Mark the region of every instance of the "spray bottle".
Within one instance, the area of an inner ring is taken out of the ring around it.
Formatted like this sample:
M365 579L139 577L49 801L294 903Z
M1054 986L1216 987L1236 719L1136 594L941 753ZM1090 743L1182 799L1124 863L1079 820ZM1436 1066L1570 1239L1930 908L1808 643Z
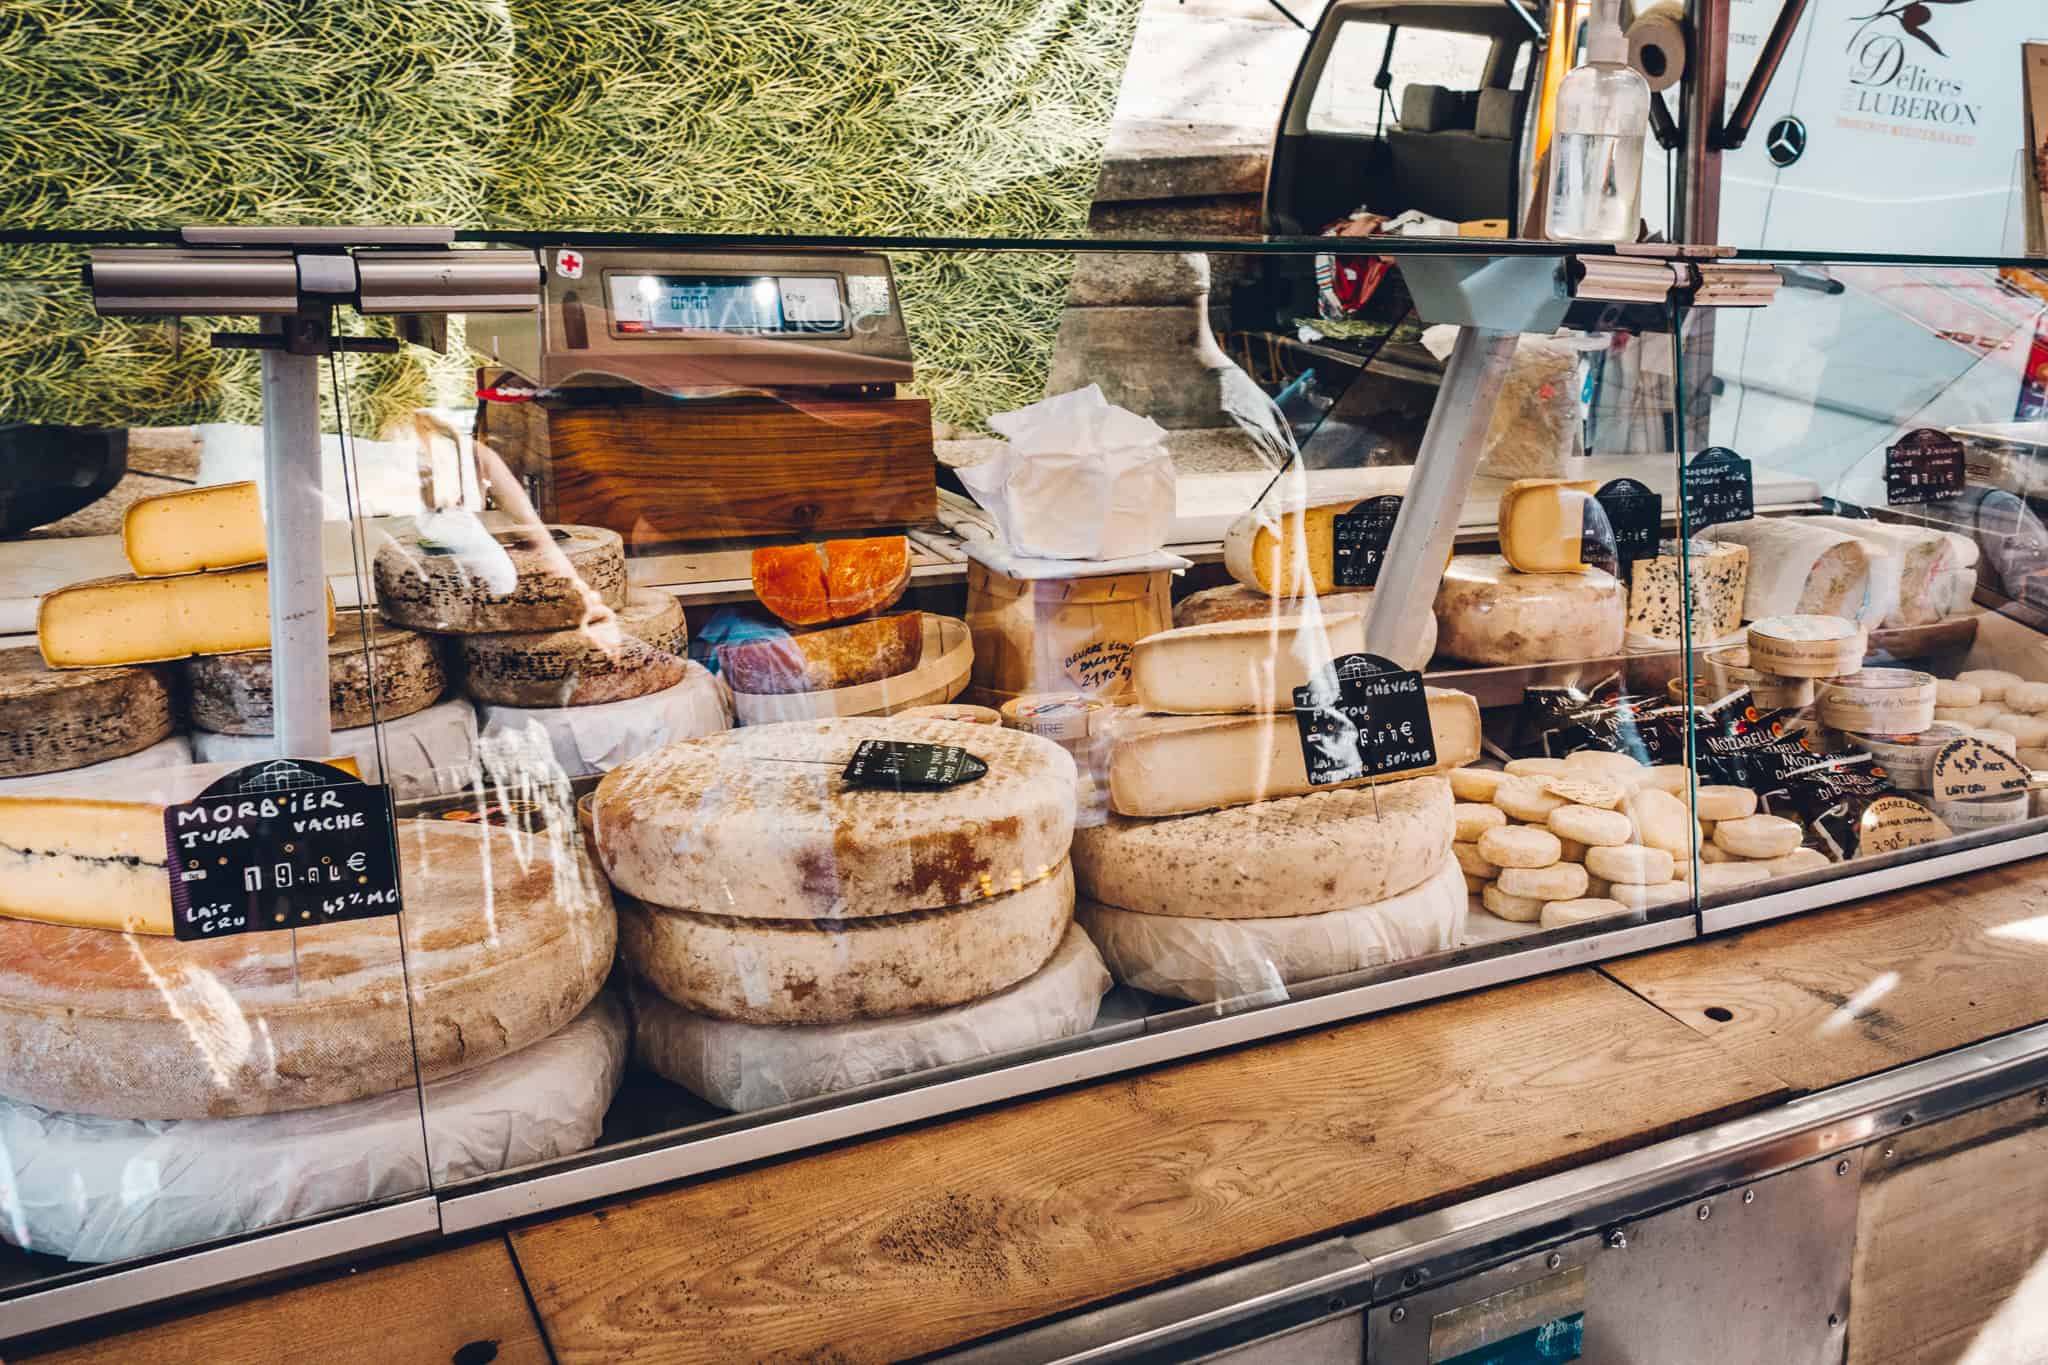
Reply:
M1586 59L1566 75L1559 88L1550 159L1550 187L1545 231L1551 240L1633 242L1638 234L1644 141L1649 115L1650 91L1644 78L1627 63L1627 40L1619 24L1619 0L1597 0L1588 28Z

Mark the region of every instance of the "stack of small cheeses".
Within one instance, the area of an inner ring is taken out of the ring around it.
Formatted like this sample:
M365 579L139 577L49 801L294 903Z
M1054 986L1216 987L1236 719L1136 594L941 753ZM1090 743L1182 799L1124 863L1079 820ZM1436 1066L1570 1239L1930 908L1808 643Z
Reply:
M1707 785L1696 789L1697 820L1687 803L1689 771L1681 765L1647 766L1624 754L1585 749L1560 758L1512 759L1502 771L1467 768L1450 773L1457 841L1453 853L1481 907L1502 919L1552 928L1618 916L1702 894L1804 867L1822 855L1799 848L1804 832L1796 822L1755 813L1757 796L1743 788ZM1736 869L1726 865L1753 858L1768 865Z
M1415 772L1312 786L1293 707L1294 693L1331 659L1363 651L1363 619L1335 610L1317 618L1275 617L1180 627L1139 641L1133 652L1133 680L1143 712L1126 716L1109 755L1109 820L1076 832L1073 855L1082 899L1078 914L1122 981L1159 993L1203 1001L1284 990L1287 985L1453 947L1463 920L1464 891L1450 858L1451 796L1440 773L1478 757L1480 716L1471 696L1448 689L1426 689L1437 764Z
M1589 538L1597 546L1607 522L1590 483L1548 479L1525 479L1512 482L1501 496L1498 515L1499 555L1454 555L1441 581L1435 602L1442 652L1452 659L1479 665L1514 665L1602 658L1622 652L1628 603L1622 583L1609 571L1586 562Z
M1074 882L1069 859L1076 785L1073 760L1051 741L995 725L903 716L772 723L670 745L620 766L605 777L585 806L590 841L619 895L620 944L634 1002L637 1057L649 1068L726 1108L751 1109L1087 1030L1109 980L1093 947L1073 924ZM964 751L987 767L980 776L939 788L863 785L845 772L861 743L870 739Z

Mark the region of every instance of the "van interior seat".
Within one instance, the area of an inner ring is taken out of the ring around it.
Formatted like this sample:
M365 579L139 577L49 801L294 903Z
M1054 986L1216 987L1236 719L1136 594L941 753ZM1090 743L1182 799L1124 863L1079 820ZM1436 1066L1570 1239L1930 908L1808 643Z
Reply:
M1373 203L1374 210L1390 214L1412 209L1454 221L1510 217L1517 147L1515 133L1520 126L1524 95L1504 88L1464 92L1418 83L1404 89L1397 124L1386 131L1394 196L1385 204Z

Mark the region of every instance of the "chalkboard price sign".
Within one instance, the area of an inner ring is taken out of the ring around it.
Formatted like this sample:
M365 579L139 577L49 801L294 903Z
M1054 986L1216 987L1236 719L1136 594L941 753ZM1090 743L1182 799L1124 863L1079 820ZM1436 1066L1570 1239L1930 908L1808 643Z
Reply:
M1887 503L1894 506L1931 502L1962 493L1966 484L1964 447L1960 441L1944 432L1929 427L1908 432L1886 450L1885 470Z
M394 839L394 819L388 787L366 783L337 767L303 760L281 759L244 766L220 778L194 800L165 807L164 820L175 938L200 941L239 933L306 928L343 921L396 915L401 908Z
M1623 577L1635 560L1656 557L1662 529L1662 497L1639 481L1629 478L1617 478L1601 486L1595 498L1606 512Z
M1326 662L1306 685L1293 689L1294 708L1308 781L1316 786L1431 767L1437 759L1421 675L1373 654L1351 654Z
M1752 519L1754 515L1753 473L1751 463L1727 447L1709 447L1696 456L1683 470L1683 515L1687 537L1697 537L1714 524Z
M1399 495L1383 495L1365 499L1348 512L1337 514L1333 520L1334 582L1339 587L1375 587L1403 500Z

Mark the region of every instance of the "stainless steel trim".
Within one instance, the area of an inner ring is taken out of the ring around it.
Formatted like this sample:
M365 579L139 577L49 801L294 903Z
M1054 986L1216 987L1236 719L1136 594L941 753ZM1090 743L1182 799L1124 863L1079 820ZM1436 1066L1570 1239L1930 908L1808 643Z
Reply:
M1701 910L1702 934L1714 934L1815 909L2048 853L2048 832L2041 832L1861 873L1817 881L1813 884Z
M1308 1325L1319 1319L1362 1309L1365 1264L1346 1238L1338 1238L1222 1271L1178 1286L988 1340L942 1357L955 1365L1012 1365L1023 1360L1071 1365L1144 1355L1178 1360ZM1200 1353L1186 1349L1190 1337L1207 1337ZM1221 1334L1241 1338L1227 1343L1212 1339Z
M372 1209L186 1254L126 1270L117 1270L0 1301L0 1342L78 1322L205 1291L219 1291L250 1280L436 1233L440 1228L435 1198L425 1194L398 1204Z
M344 247L371 246L446 246L455 240L454 228L434 226L327 226L303 225L257 226L243 225L192 225L179 229L180 240L192 245L229 246L263 245L272 246L321 246Z
M1685 941L1696 937L1695 919L1684 916L1489 957L1322 995L1248 1010L842 1105L748 1128L549 1173L544 1170L499 1186L444 1198L441 1206L444 1231L456 1233L851 1138L872 1135L893 1127L1240 1044Z
M359 278L358 307L363 314L481 312L536 313L540 307L544 280L538 256L529 250L465 250L430 252L366 251L353 258Z

